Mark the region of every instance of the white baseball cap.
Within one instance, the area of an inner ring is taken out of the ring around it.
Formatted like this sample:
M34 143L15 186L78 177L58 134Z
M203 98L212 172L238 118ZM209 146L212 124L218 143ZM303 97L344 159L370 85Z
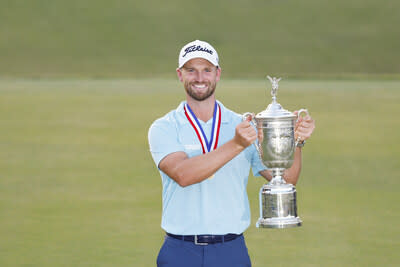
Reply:
M195 40L185 45L181 50L179 56L179 68L180 68L188 61L194 58L202 58L207 60L211 63L217 67L219 66L219 58L217 53L215 49L208 43L203 41L197 40Z

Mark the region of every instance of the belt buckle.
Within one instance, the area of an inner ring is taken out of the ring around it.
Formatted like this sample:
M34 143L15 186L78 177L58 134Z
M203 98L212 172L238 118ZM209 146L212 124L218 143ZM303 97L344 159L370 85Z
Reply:
M197 235L194 235L194 244L197 245L201 245L204 246L209 244L207 243L202 243L198 242Z

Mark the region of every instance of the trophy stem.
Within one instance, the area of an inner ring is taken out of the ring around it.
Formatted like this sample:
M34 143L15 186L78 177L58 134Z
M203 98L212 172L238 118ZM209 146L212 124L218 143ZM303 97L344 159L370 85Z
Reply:
M272 171L272 177L273 177L270 183L273 185L277 185L286 184L285 180L283 178L284 170L286 169L282 168L273 168Z

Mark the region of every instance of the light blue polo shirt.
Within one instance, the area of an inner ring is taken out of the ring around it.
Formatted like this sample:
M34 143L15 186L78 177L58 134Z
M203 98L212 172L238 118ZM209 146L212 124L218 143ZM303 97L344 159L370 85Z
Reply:
M162 220L161 227L167 232L179 235L221 234L234 233L239 234L245 231L250 223L250 208L246 189L249 172L251 166L254 175L259 176L259 171L266 169L260 160L254 145L251 145L217 171L213 178L186 187L182 187L167 175L160 170L163 188L162 199ZM183 151L190 157L201 155L202 151L200 143L194 130L184 114L184 101L176 109L170 112L163 117L155 121L150 127L148 135L150 151L157 167L162 159L169 154L174 152ZM241 116L226 108L219 102L221 109L221 126L218 147L234 138L236 126L242 121ZM206 122L199 121L208 139L210 138L213 118Z

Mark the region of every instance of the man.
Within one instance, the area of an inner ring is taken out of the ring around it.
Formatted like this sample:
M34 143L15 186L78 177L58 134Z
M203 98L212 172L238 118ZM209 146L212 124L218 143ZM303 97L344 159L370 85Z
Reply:
M261 175L270 181L271 175L262 163L253 144L257 138L257 130L247 121L242 121L241 116L224 107L215 97L216 84L220 80L221 72L218 55L214 48L208 43L197 40L184 46L179 55L179 65L176 71L179 79L183 83L186 93L186 101L182 102L178 107L153 123L149 131L150 150L161 175L163 188L162 228L166 231L166 237L157 259L157 265L161 267L234 266L251 266L243 235L250 223L250 212L246 188L250 166L255 175ZM307 115L297 123L295 136L304 141L309 138L314 128L314 121ZM286 181L293 184L297 182L301 167L301 147L295 150L294 165L283 175Z

